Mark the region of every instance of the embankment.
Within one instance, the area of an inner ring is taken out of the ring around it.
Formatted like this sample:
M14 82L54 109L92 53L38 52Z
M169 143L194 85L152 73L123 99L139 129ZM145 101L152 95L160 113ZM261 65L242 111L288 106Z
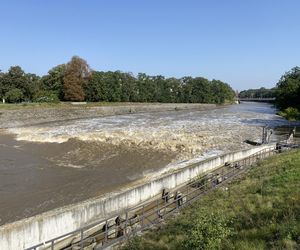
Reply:
M269 149L274 148L274 145L267 145L253 148L241 151L229 153L224 155L215 157L199 162L175 172L166 174L158 178L116 194L111 194L107 196L88 200L81 203L60 208L29 218L5 225L0 228L0 249L16 250L26 248L79 228L95 220L99 220L118 213L123 210L136 205L153 197L160 194L163 188L171 189L184 183L202 173L211 170L228 162L239 160L249 156L263 149Z

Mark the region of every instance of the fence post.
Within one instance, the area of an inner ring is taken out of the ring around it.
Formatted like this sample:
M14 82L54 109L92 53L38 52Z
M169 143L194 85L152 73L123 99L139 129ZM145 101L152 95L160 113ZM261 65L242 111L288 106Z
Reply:
M125 236L127 236L127 232L128 220L128 211L126 211L126 218L124 232L125 230L124 234L125 232Z
M80 249L83 249L83 229L81 229L80 232Z
M145 209L145 205L143 205L142 210L142 219L141 223L143 225L141 225L143 229L144 225L144 215Z
M105 242L107 242L108 238L108 222L106 219L105 226Z
M157 214L158 220L160 218L159 207L159 200L158 198L156 204L157 202L156 206L157 210Z
M189 189L189 185L187 185L186 196L186 202L188 202ZM199 189L200 189L200 188L199 187Z

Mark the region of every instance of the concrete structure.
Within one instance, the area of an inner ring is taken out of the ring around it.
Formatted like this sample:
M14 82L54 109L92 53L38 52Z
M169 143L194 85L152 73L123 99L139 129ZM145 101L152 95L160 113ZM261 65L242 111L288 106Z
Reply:
M0 227L0 249L13 250L24 249L74 230L90 223L95 220L99 220L118 213L123 210L141 203L157 195L161 194L163 188L171 189L184 183L204 172L206 172L223 165L227 162L239 160L249 156L263 149L273 149L275 145L267 145L245 150L211 158L194 164L179 170L175 172L166 174L158 178L123 191L119 193L110 194L105 197L94 198L81 203L60 208L32 217L11 223Z

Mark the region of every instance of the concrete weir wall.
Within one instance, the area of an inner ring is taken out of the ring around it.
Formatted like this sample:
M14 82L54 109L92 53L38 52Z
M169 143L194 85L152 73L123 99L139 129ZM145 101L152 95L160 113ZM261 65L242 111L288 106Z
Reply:
M112 194L109 196L91 199L81 203L64 207L47 212L25 219L4 225L0 229L0 250L15 250L27 248L53 238L77 229L95 220L103 219L118 212L141 203L161 193L163 188L167 188L171 189L184 183L202 173L213 169L224 164L226 162L230 162L242 159L251 155L263 149L273 149L274 145L267 145L253 148L237 152L230 153L205 160L179 170L176 172L166 174L158 178L116 194Z

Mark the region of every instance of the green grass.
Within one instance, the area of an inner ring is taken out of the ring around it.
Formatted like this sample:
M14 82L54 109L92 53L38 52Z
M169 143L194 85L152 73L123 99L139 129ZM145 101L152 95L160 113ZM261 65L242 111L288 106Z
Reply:
M300 150L278 155L265 160L247 173L227 186L228 190L220 188L210 193L188 208L184 209L180 215L168 221L166 225L146 233L141 237L134 237L123 249L300 249Z

